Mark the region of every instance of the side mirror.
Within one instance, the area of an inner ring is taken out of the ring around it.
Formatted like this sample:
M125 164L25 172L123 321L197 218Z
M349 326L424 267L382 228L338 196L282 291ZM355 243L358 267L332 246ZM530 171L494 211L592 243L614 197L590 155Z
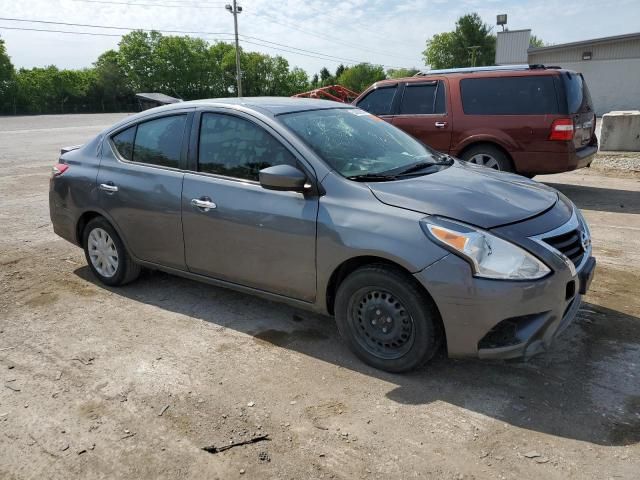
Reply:
M262 187L269 190L286 191L292 191L301 192L306 190L307 176L297 168L290 165L277 165L260 170L259 175L259 180Z

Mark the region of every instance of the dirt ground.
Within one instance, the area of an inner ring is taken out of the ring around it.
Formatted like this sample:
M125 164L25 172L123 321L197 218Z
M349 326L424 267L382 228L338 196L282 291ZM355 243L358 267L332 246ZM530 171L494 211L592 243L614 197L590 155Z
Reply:
M592 227L594 247L599 264L593 286L576 320L550 351L528 362L452 361L441 355L423 369L408 375L390 375L362 365L342 344L332 320L238 293L158 273L148 273L129 287L112 289L97 285L88 270L81 250L53 235L48 215L48 175L61 146L81 143L123 114L0 118L0 456L0 479L61 478L353 479L431 478L436 479L638 479L640 472L640 177L602 175L594 169L537 178L561 190L582 208ZM208 446L218 447L266 434L269 439L213 454L201 449Z

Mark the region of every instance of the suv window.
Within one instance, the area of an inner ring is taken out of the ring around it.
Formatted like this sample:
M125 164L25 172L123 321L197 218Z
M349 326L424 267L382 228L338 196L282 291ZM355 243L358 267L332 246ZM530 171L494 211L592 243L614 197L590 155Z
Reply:
M134 139L135 139L136 125L123 131L112 137L113 144L115 145L116 149L121 156L125 159L131 161L132 159Z
M444 89L442 82L434 82L406 84L400 107L399 114L445 114Z
M577 74L572 72L564 72L562 76L566 94L568 113L571 114L593 111L591 98L587 87L581 74Z
M141 163L178 168L187 115L173 115L175 116L164 117L138 124L133 150L132 161Z
M520 115L553 114L559 113L557 97L552 76L525 76L521 77L507 77L463 79L460 84L463 108L465 114L476 115Z
M381 87L372 91L367 95L358 103L358 107L375 115L387 115L391 113L391 109L394 97L397 90L397 86L393 86L391 87Z
M284 146L263 128L247 120L234 116L223 114L206 113L202 115L199 144L198 165L198 171L254 181L258 181L260 170L271 166L283 164L296 165L296 159Z

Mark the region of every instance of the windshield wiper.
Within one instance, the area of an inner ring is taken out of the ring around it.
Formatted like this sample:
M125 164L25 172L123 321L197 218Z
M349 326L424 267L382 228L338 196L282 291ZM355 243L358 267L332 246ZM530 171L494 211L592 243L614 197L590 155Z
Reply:
M359 181L382 181L393 180L397 178L396 175L379 174L371 173L364 174L354 175L346 177L350 180Z
M397 176L401 176L417 172L426 168L433 166L448 166L453 163L453 159L447 159L448 160L440 161L426 161L418 162L407 167L396 173Z

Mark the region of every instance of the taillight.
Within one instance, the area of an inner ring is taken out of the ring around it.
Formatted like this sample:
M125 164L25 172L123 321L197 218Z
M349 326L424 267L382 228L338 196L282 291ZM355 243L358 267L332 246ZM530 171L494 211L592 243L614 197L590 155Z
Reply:
M558 119L553 122L551 127L551 131L549 139L556 141L569 141L573 140L574 132L574 124L572 119L568 118Z
M66 171L68 170L69 166L65 164L58 163L53 167L52 168L52 177L57 177L61 175Z

